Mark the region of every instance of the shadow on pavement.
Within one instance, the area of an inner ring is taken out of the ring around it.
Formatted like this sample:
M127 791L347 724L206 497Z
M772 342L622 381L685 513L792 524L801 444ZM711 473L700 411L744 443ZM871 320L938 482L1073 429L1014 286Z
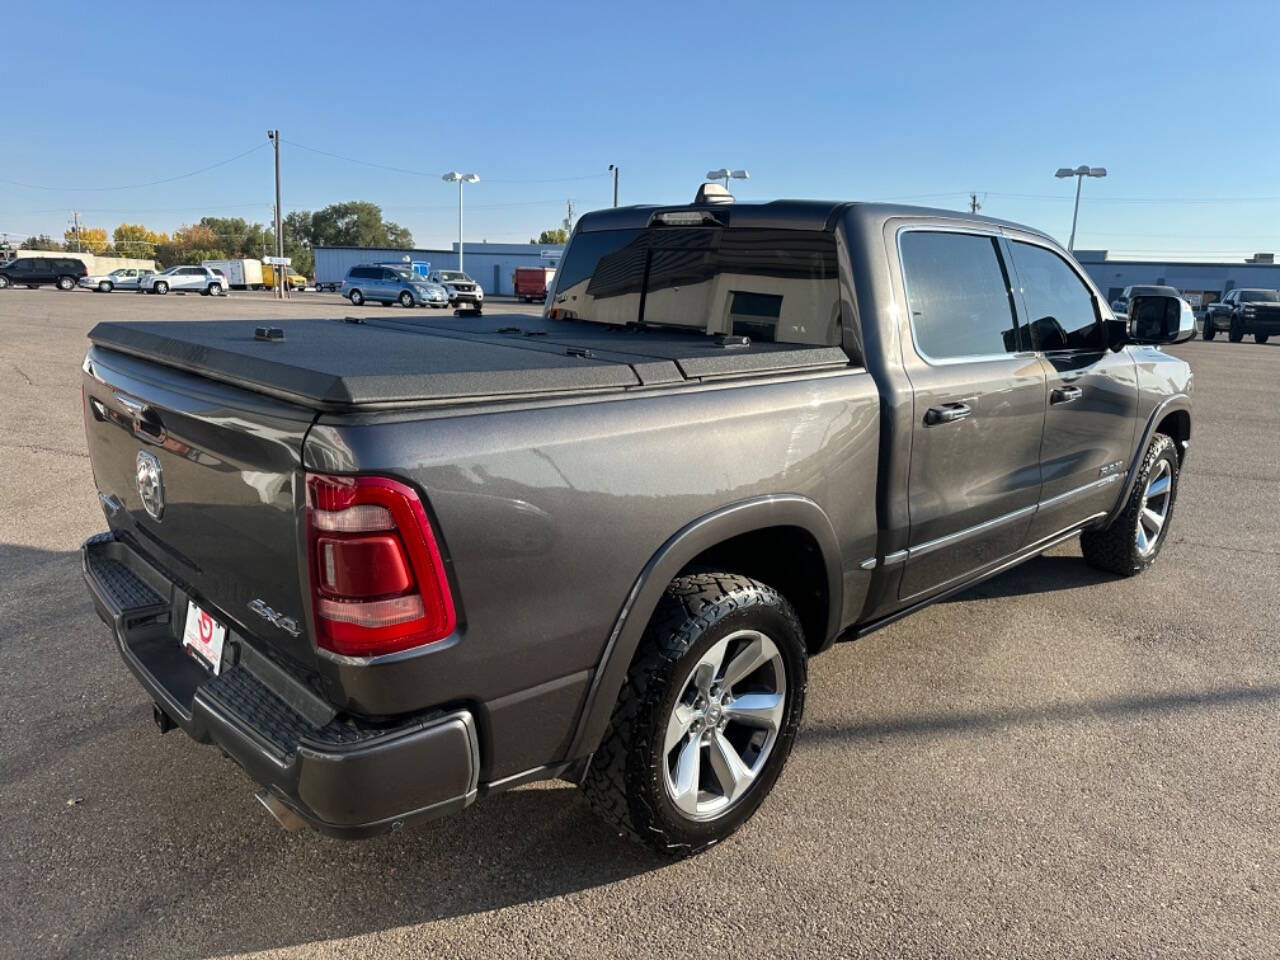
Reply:
M1079 555L1041 555L988 580L946 599L941 602L965 602L974 600L1018 596L1079 588L1116 580L1115 576L1097 570L1087 565Z
M856 740L899 736L908 737L953 734L967 734L1006 730L1010 726L1041 723L1067 723L1079 720L1105 721L1111 718L1166 714L1189 709L1274 704L1280 701L1280 684L1254 686L1238 686L1217 690L1130 696L1041 706L1005 711L948 712L897 717L844 727L821 726L804 728L800 743L828 740Z

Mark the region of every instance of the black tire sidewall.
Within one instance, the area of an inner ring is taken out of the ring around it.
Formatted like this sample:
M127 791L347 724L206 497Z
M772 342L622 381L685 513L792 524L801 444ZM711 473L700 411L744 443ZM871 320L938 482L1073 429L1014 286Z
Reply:
M802 718L807 684L807 657L804 640L793 613L773 590L756 588L752 601L702 623L703 618L686 622L681 631L687 642L684 652L650 683L649 694L640 710L643 720L627 767L633 819L644 828L661 832L673 846L687 845L692 853L730 835L755 813L772 789L790 753ZM703 653L727 635L742 629L755 629L771 637L781 652L786 670L787 714L767 762L745 797L723 815L708 821L692 821L679 812L665 791L663 744L668 717L682 691L683 682Z
M1135 570L1144 570L1155 562L1163 549L1173 522L1177 499L1179 480L1179 465L1175 443L1171 438L1160 434L1145 458L1124 516L1126 520L1125 525L1131 548L1130 558ZM1170 479L1169 506L1154 551L1143 557L1138 551L1136 540L1136 526L1141 507L1141 500L1152 471L1158 461L1164 459L1170 462Z

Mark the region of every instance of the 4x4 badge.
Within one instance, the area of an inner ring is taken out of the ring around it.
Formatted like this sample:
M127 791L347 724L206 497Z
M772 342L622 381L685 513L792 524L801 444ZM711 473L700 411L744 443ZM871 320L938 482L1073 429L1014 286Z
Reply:
M284 615L272 609L261 598L256 598L248 604L249 609L278 628L294 637L300 635L300 630L295 619Z

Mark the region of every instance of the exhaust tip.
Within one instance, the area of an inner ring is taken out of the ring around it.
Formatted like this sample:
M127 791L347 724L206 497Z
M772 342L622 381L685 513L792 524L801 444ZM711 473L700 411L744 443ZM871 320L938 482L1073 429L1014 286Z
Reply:
M266 809L281 827L288 832L298 832L306 826L306 822L296 813L275 795L266 790L256 793L256 798Z

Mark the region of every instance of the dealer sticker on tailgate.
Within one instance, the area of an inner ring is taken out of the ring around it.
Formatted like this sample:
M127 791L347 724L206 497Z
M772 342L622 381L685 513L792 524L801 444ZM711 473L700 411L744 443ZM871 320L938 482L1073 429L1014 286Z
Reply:
M219 674L226 631L226 626L216 622L211 615L189 600L183 639L183 647L191 651L205 666L210 668L215 675Z

